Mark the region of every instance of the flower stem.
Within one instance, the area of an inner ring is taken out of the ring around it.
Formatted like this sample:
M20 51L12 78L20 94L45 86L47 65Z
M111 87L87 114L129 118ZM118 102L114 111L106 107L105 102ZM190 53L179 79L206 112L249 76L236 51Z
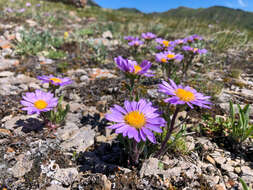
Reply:
M190 64L191 65L194 58L194 54L192 54L189 58L187 62L185 63L185 67L183 71L183 81L187 81L187 72L189 68Z
M180 109L179 110L179 106L177 106L172 118L172 120L171 120L169 128L167 128L168 132L167 130L166 136L163 142L162 143L161 148L155 156L155 157L159 157L163 155L164 155L164 154L167 150L166 146L168 141L170 138L174 129L175 123L175 121Z
M130 78L130 98L132 102L134 99L134 88L135 82L135 78Z
M135 165L137 165L139 162L139 157L140 153L138 149L138 145L136 141L134 139L133 141L133 151L132 149L133 153L132 160Z

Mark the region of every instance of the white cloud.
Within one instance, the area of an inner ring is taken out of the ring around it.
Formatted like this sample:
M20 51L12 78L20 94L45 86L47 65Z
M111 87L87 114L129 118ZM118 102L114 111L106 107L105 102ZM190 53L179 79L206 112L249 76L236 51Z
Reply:
M246 4L242 1L244 0L238 0L238 3L241 5L239 6L246 7Z

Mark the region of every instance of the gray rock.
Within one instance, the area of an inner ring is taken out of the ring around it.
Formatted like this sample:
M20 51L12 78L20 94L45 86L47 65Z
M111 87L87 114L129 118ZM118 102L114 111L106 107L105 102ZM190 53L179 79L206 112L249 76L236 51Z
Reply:
M225 158L221 156L222 157L213 157L216 163L220 164L221 165L225 163L226 162L226 158Z
M60 182L64 185L68 186L72 184L75 179L78 175L78 172L76 168L65 168L63 169L59 168L56 172L54 178L56 180Z
M109 181L105 175L102 175L101 179L103 183L103 190L111 190L111 186L112 186L111 182Z
M234 167L233 167L229 164L222 164L221 167L222 169L228 172L233 172L234 171Z
M59 138L59 139L64 141L68 140L72 138L80 132L79 128L76 124L71 122L67 122L63 128L59 128L57 131L57 135Z
M246 166L242 166L241 169L243 175L249 175L253 176L253 171L250 167Z
M54 60L46 58L43 56L39 56L39 61L42 62L44 63L42 64L50 64L54 63Z
M31 83L27 86L29 86L29 88L38 89L40 89L40 86L36 83Z
M154 175L155 176L162 175L164 179L169 179L173 178L176 182L180 180L182 176L181 175L182 173L186 174L189 178L193 179L197 179L197 175L201 173L201 169L197 166L187 161L180 161L172 160L167 162L161 161L155 158L150 158L144 162L140 171L140 175L141 177Z
M144 162L140 171L140 175L142 179L143 176L148 176L157 174L158 173L159 173L158 165L160 161L158 159L154 158L150 158Z
M214 187L216 184L217 186L217 184L219 181L219 176L214 176L216 177L212 176L211 176L203 174L203 176L206 181L209 185L210 187Z
M80 122L80 118L82 117L81 113L68 113L66 117L66 121L67 121L71 123L76 123L76 124Z
M228 175L231 179L236 180L237 180L238 176L238 175L233 172L228 172Z
M89 77L87 75L83 75L80 77L80 81L84 82L88 82L89 81Z
M189 136L188 135L185 139L186 143L185 141L187 147L187 151L191 151L195 149L195 142L193 137Z
M112 31L107 30L109 31L105 31L102 35L102 37L108 39L112 39L113 37L112 33L110 32Z
M15 95L19 93L19 88L13 85L7 83L5 84L1 84L0 89L0 94L3 95Z
M242 89L241 92L243 94L247 97L253 97L253 90L247 89Z
M241 172L241 168L240 167L236 167L235 166L234 171L236 174L240 174Z
M42 86L43 88L48 89L49 87L49 83L43 83Z
M95 131L90 128L91 127L82 127L79 131L75 131L71 136L68 136L68 140L67 140L62 143L61 144L62 149L66 151L73 151L73 149L77 152L85 151L86 149L94 144Z
M106 137L102 135L96 137L96 142L106 142Z
M80 111L86 109L86 107L82 104L75 102L71 102L69 103L70 109L70 111L73 112Z
M28 159L28 157L26 155L22 154L17 157L17 163L12 167L10 171L11 171L12 175L17 178L20 177L24 176L25 174L31 170L33 165L33 161Z
M231 100L231 95L223 91L219 94L217 101L220 103L225 103L229 102L230 98Z
M158 93L157 89L149 89L148 88L147 93L151 98L155 98L159 97L160 94Z
M45 189L47 190L70 190L70 188L65 188L59 185L54 184L50 185L50 186Z
M9 77L14 75L14 73L9 71L3 71L1 72L0 73L0 77Z

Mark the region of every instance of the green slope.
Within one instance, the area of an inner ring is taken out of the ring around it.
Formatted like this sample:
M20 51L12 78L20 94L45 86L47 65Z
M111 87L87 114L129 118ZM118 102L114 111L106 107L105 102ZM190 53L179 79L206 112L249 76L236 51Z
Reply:
M152 13L155 15L165 17L189 18L193 18L203 20L214 22L220 22L231 25L236 25L247 28L253 30L253 14L252 12L248 12L238 9L233 9L225 7L219 6L215 6L210 8L202 9L204 8L197 9L193 9L184 7L180 7L176 9L173 9L163 13Z

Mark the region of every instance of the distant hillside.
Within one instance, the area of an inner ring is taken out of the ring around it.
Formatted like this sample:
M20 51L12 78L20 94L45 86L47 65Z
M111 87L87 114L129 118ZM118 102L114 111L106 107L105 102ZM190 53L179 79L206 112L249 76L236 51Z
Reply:
M166 12L160 13L153 13L151 14L158 15L164 17L168 17L187 18L194 18L216 22L221 22L229 24L232 24L244 27L253 30L253 13L251 12L247 12L239 9L235 9L219 6L212 6L214 7L207 8L193 9L185 7L180 7L176 9L172 9Z
M136 13L143 13L141 11L135 8L120 8L116 10L129 12Z
M92 0L88 0L87 3L87 4L91 6L100 7L99 5Z

